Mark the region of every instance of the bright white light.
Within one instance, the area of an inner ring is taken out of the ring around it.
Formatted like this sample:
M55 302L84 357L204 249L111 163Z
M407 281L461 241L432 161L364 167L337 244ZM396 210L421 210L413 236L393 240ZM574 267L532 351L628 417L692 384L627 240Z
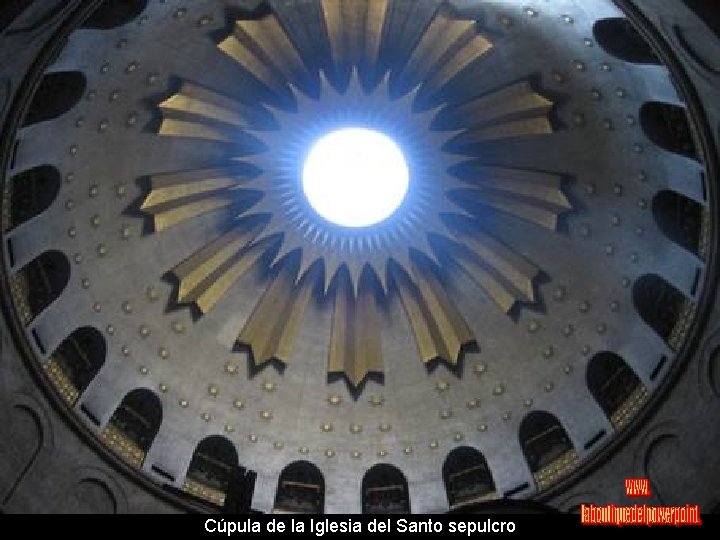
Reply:
M347 227L364 227L376 224L389 217L401 204L408 190L409 173L405 158L395 142L385 135L373 130L358 128L344 128L325 135L314 144L304 165L302 176L303 190L310 204L322 217L335 224Z

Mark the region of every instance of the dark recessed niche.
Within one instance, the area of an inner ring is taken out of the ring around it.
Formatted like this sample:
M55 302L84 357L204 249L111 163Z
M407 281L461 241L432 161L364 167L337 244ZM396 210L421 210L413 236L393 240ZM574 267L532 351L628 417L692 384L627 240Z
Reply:
M26 127L37 123L54 119L59 117L71 110L81 99L85 91L87 83L83 73L76 71L67 71L47 74L43 77L34 95L23 122L23 126Z
M686 299L684 295L660 276L650 274L641 277L635 283L633 289L633 301L636 309L641 318L661 337L667 342L676 326L680 318Z
M147 8L148 0L105 0L82 25L83 28L98 29L112 29L127 24L137 18Z
M158 396L148 389L135 389L126 395L110 419L110 423L121 432L139 448L145 452L148 451L158 431L162 421L162 406Z
M483 455L476 449L466 446L456 448L449 453L443 465L442 472L449 504L451 508L470 503L476 502L494 493L496 489L491 472Z
M562 456L573 448L567 433L557 418L548 412L540 411L535 411L528 414L523 420L519 429L519 441L530 469L534 474Z
M675 192L665 190L658 193L653 200L653 216L659 228L667 238L693 253L698 254L702 235L703 207L695 201Z
M411 510L407 480L405 476L397 467L387 464L377 464L369 469L364 475L361 488L362 498L362 513L367 514L409 514Z
M613 352L602 352L595 355L588 364L586 374L586 383L592 395L609 418L620 408L640 385L641 381L628 365L623 358Z
M62 342L55 352L52 357L57 363L64 374L81 395L100 370L105 361L107 349L105 339L99 331L91 327L83 327L76 330Z
M596 22L593 28L594 38L602 48L609 54L621 60L632 63L661 65L660 60L647 42L629 20L624 18L606 18Z
M49 251L42 254L22 268L14 277L17 288L16 299L27 308L26 323L32 320L58 298L67 285L71 271L69 262L65 255L58 251Z
M238 468L238 455L233 443L223 436L208 436L197 445L187 472L187 478L217 491L227 494L233 475L234 469Z
M10 202L8 226L11 229L37 216L50 207L59 193L61 182L60 172L54 167L45 165L30 169L14 176L9 182L10 194Z
M276 510L285 512L309 514L322 514L324 510L324 501L325 489L324 478L320 470L314 465L306 461L296 461L286 466L282 471L279 477L274 506Z
M698 160L699 156L693 137L686 109L678 106L659 102L647 102L640 109L640 120L643 131L653 143L668 151Z

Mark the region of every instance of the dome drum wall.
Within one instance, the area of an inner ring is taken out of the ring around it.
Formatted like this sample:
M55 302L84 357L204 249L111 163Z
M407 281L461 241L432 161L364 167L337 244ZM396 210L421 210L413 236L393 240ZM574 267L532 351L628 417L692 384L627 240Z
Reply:
M367 12L337 12L320 0L258 11L247 1L234 11L210 0L181 7L150 1L117 28L89 27L72 32L64 49L48 54L55 28L66 24L78 3L29 7L0 39L0 50L22 50L12 65L0 68L0 111L3 121L3 296L6 306L2 332L2 402L21 438L0 449L24 476L0 469L0 503L4 511L61 510L62 490L75 493L80 508L96 493L100 511L172 511L175 504L210 508L248 488L255 510L320 507L326 512L355 512L397 503L416 512L445 511L462 495L465 478L482 478L480 493L542 498L564 509L581 502L622 502L623 477L650 476L660 502L718 503L710 486L681 484L677 477L720 474L713 452L720 432L704 427L695 410L718 411L715 275L715 187L718 114L711 59L716 40L697 41L699 21L689 10L652 1L621 4L658 47L659 64L617 59L593 23L623 16L609 1L590 10L570 1L533 7L519 1L423 3L375 1ZM327 231L328 244L306 240L319 229L300 211L272 221L284 192L268 199L278 178L293 178L303 147L332 123L311 125L316 112L342 104L355 91L357 103L388 108L388 127L411 134L409 169L422 172L442 216L408 235L377 258L327 247L344 232ZM18 129L42 73L84 73L86 87L79 101L68 99L65 112ZM13 198L13 181L30 170L58 171L62 185L50 206L27 190ZM399 500L389 503L364 484L365 474L379 463L394 467L404 480L389 482ZM459 480L442 469L447 455L464 446L479 452L482 474L458 466ZM668 191L684 196L680 235L665 234L676 222L656 223L660 209L682 204L655 196ZM662 132L666 109L642 107L651 101L689 110L688 128ZM198 446L211 435L231 442L237 458L218 464ZM434 66L430 41L444 27L449 46L436 49L450 72ZM56 265L35 263L43 253L60 253L70 270L66 281ZM101 342L68 341L78 328L102 337ZM312 476L280 475L295 462L307 464ZM32 78L25 75L43 54L54 59ZM262 47L268 36L282 46L280 60ZM6 207L13 200L30 201L8 221ZM666 150L694 145L699 159ZM526 430L524 419L555 418ZM603 363L595 359L607 351L621 360ZM64 487L44 492L41 477ZM323 32L313 34L310 20L324 20ZM662 63L674 70L682 99ZM45 25L22 31L29 19Z

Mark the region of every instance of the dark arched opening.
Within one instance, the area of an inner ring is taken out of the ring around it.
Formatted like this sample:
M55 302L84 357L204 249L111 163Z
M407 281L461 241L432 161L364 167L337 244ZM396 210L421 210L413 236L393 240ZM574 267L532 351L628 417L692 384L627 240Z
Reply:
M320 470L314 465L306 461L296 461L285 467L280 475L275 499L274 512L283 513L321 514L324 510L324 499L325 491L324 478Z
M16 302L16 306L26 324L27 324L48 307L58 298L67 285L71 272L69 262L65 255L58 251L47 251L30 262L11 278L11 291Z
M680 341L675 333L677 328L685 326L679 324L690 304L684 295L661 277L653 274L649 274L639 278L635 283L633 289L633 300L635 308L640 316L671 348L675 349L678 342Z
M660 60L647 42L629 20L625 18L606 18L596 22L593 28L593 33L598 44L609 54L621 60L633 63L661 65Z
M680 106L659 102L647 102L640 108L640 123L647 137L660 147L668 151L698 160L698 152L693 137L686 109Z
M703 207L697 202L673 191L663 190L653 198L653 214L658 227L667 238L696 255L700 254L702 232L703 226Z
M643 402L646 395L645 389L638 377L621 357L611 352L601 352L594 356L588 364L586 374L586 383L591 393L610 420L613 425L618 426L624 424L628 415L635 408L630 406L634 402Z
M519 433L520 444L530 469L534 476L539 489L543 489L554 482L557 478L565 475L574 467L577 457L569 437L559 421L554 415L544 411L535 411L528 414L520 424Z
M8 213L8 229L12 229L25 222L30 220L49 208L58 195L61 183L60 172L53 166L44 165L27 170L12 177L8 184L10 191L10 205Z
M443 465L442 472L449 504L452 509L468 504L474 503L495 497L495 485L490 471L484 456L476 449L469 447L459 447L449 453Z
M71 110L81 99L85 92L87 84L85 75L78 71L67 71L46 74L41 81L34 95L23 122L23 126L28 126L57 118Z
M362 513L367 514L410 514L410 503L408 485L405 476L397 467L387 464L378 464L369 469L363 477L361 490L362 496Z
M97 330L91 327L83 327L76 330L61 343L45 366L46 371L58 392L72 405L87 387L103 366L106 356L106 343L102 334Z
M90 16L83 24L83 28L102 29L112 29L126 24L137 18L147 8L148 0L105 0Z
M158 396L148 389L135 389L127 394L113 414L103 434L103 439L124 459L137 467L141 466L146 454L150 447L158 431L162 421L162 405Z
M223 436L215 435L203 439L197 446L193 454L187 473L184 487L186 491L215 505L223 507L232 479L238 466L238 455L233 443Z

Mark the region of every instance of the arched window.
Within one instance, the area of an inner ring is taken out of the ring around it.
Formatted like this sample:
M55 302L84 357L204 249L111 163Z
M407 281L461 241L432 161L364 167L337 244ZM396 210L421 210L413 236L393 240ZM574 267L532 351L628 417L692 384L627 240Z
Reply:
M23 126L27 126L57 118L71 110L81 99L84 94L87 85L85 75L77 70L51 73L44 75L34 95L24 119Z
M31 219L46 210L56 198L60 188L61 180L59 171L53 166L44 165L27 170L12 177L8 184L11 193L10 197L9 220L8 228L11 229Z
M630 406L633 402L642 403L647 394L643 385L638 377L621 357L611 352L601 352L594 356L588 364L586 374L586 383L591 393L611 421L616 427L625 423L635 407Z
M11 278L12 291L18 309L27 325L30 322L60 296L68 282L70 275L70 263L64 254L58 251L47 251L30 262Z
M148 0L104 0L101 5L97 8L83 24L83 28L102 29L112 29L127 24L136 18L146 9Z
M324 510L324 498L325 488L323 475L315 465L306 461L296 461L285 467L280 475L275 499L274 512L285 513L321 514Z
M606 18L596 22L593 29L593 33L598 44L609 54L627 62L645 64L661 64L660 60L652 49L629 20L625 18Z
M565 430L555 416L547 412L541 411L535 411L528 414L523 420L519 429L519 438L522 449L530 469L533 473L538 487L542 489L553 483L558 478L568 473L574 466L577 460L577 456L570 440Z
M640 122L644 132L655 144L668 151L695 159L699 157L690 126L686 109L675 105L659 102L647 102L640 108Z
M666 237L694 254L699 255L700 250L703 215L703 208L699 203L673 191L664 190L657 193L653 199L653 216L659 228Z
M651 274L640 277L635 283L633 289L633 300L635 308L642 319L661 337L674 349L678 340L675 331L681 318L690 304L684 295L660 276Z
M468 447L459 447L449 453L443 465L442 472L450 508L456 508L462 505L476 502L494 497L495 487L491 472L484 457L478 450Z
M103 433L103 439L125 460L137 467L141 466L162 422L162 405L156 394L146 389L135 389L127 394L113 414Z
M408 485L405 476L398 468L388 464L378 464L369 469L363 477L361 490L362 494L362 510L364 514L410 514L410 503Z
M205 438L197 445L187 472L184 489L190 493L220 507L224 505L226 496L233 478L238 468L238 455L233 443L223 436L216 435Z
M106 355L106 343L102 334L97 330L91 327L83 327L76 330L62 342L45 365L45 369L58 392L72 405L82 393L97 374L104 363Z

